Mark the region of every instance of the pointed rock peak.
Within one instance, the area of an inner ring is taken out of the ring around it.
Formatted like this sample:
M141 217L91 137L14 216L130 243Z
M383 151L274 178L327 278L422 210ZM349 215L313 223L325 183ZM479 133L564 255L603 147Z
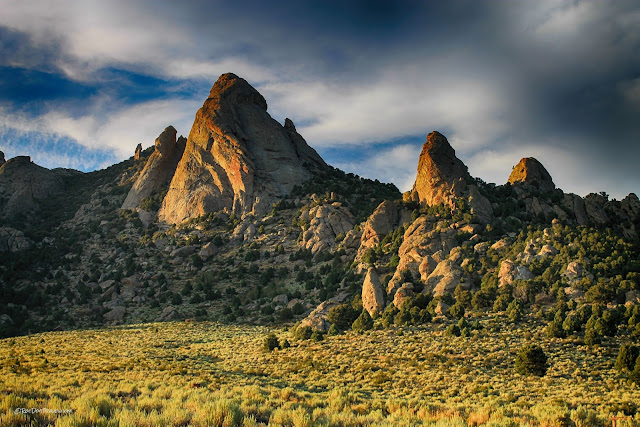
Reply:
M134 160L139 160L141 156L142 150L142 145L140 142L136 147L134 156Z
M544 192L553 191L555 188L552 178L548 172L538 160L532 157L528 157L526 158L522 158L518 164L513 169L509 177L508 182L513 185L516 184L526 184L535 187Z
M416 180L413 189L413 197L429 205L435 205L443 202L449 204L466 188L465 180L469 175L466 165L456 157L454 150L444 135L436 131L427 134L427 139L423 146L419 161Z
M155 140L155 149L160 152L164 154L166 151L171 149L175 146L177 133L176 129L172 126L168 126Z
M1 150L0 153L0 165L4 164L5 162L5 156L3 152Z
M222 210L242 215L248 213L259 215L266 213L277 199L289 193L295 185L310 178L312 174L306 165L325 166L324 162L296 131L290 119L283 126L268 114L266 101L247 81L231 73L223 75L216 81L207 100L197 113L187 141L183 157L179 163L159 213L160 220L170 223L179 223L187 219Z
M286 129L293 132L297 132L296 129L296 128L292 120L288 118L285 118L284 127Z
M232 73L227 73L220 76L211 89L208 101L213 101L215 105L219 107L224 103L228 103L235 105L246 103L257 105L267 111L267 105L266 101L262 95L245 80Z

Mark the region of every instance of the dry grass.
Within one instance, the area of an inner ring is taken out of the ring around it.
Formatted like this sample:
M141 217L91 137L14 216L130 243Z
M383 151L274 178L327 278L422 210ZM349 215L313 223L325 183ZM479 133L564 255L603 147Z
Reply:
M46 333L0 341L0 426L23 424L73 426L283 425L288 426L332 425L433 425L444 426L575 425L579 426L610 425L609 417L640 402L640 389L620 376L613 367L618 345L615 341L593 349L574 342L546 338L533 319L518 327L497 316L482 318L483 328L467 339L444 336L445 324L416 329L406 327L401 335L395 330L378 330L361 336L351 333L327 338L323 343L300 342L287 349L264 354L261 350L263 336L272 331L282 336L288 332L255 326L226 326L211 322L147 324L97 330ZM540 343L549 357L551 366L545 378L523 377L514 373L513 364L516 352L529 338ZM15 408L73 409L73 415L39 414L15 414ZM639 414L626 425L640 425Z

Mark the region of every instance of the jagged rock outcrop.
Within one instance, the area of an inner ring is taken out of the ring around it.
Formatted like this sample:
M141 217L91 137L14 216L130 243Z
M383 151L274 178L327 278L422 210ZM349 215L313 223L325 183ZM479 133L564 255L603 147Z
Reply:
M142 152L142 145L140 142L136 147L134 156L134 160L139 160L141 156Z
M588 271L581 262L577 261L573 261L568 264L566 269L563 275L569 280L569 284L573 284L579 281L584 278L586 278L590 281L593 281L594 276L590 273Z
M424 281L438 264L444 260L458 243L455 237L457 231L449 227L443 228L437 225L435 229L425 216L417 218L405 231L403 241L398 251L400 260L395 272L387 286L387 293L392 296L405 281L404 272L410 272L414 278L419 278Z
M24 250L29 248L33 245L33 241L26 237L23 232L9 227L0 227L0 252L16 252Z
M460 266L454 261L450 259L446 259L437 264L437 265L433 272L428 276L425 282L425 291L433 293L434 296L441 296L447 293L453 294L457 286L461 285L467 289L471 288L471 282L464 277L464 274Z
M339 245L336 239L340 235L345 236L354 226L354 218L350 211L338 202L315 206L310 209L304 209L299 219L309 224L309 225L303 233L301 244L302 247L311 251L314 255L320 251L333 250Z
M522 158L518 164L513 169L508 179L508 182L513 185L527 185L538 189L543 192L549 192L555 190L555 185L550 174L538 160L532 157L525 158Z
M361 295L363 308L367 310L373 318L383 312L385 306L384 291L381 283L377 274L373 268L370 268L367 273L364 281Z
M579 196L575 194L572 193L568 194L564 194L562 205L570 212L572 212L575 218L576 222L580 225L584 225L588 224L588 217L585 208L585 204L583 199Z
M498 275L499 283L499 287L502 287L508 284L512 284L514 280L532 280L534 277L533 273L526 267L518 264L512 261L507 259L502 261Z
M361 249L371 248L377 245L385 235L393 231L398 220L398 208L390 201L383 201L376 209L364 224L361 240Z
M11 219L23 215L29 215L39 209L39 202L63 190L64 182L58 173L35 164L31 160L29 156L19 156L6 161L0 168L0 215Z
M179 223L187 219L197 217L209 212L224 210L241 214L249 213L262 214L268 211L277 198L290 192L294 186L308 179L311 175L304 163L311 163L319 167L325 166L324 162L296 131L293 122L283 126L269 116L265 99L248 82L229 72L221 76L214 85L207 100L197 114L186 144L186 149L179 163L159 213L159 218L169 223Z
M427 135L427 139L423 146L419 161L416 180L413 187L412 194L413 198L430 206L442 203L453 206L455 205L455 199L461 197L466 189L465 180L470 177L467 168L455 155L455 151L444 136L435 130Z
M610 219L606 213L604 207L607 203L607 198L600 194L592 193L587 195L584 199L585 210L589 220L598 225L603 225L608 223Z
M5 156L4 152L0 151L0 166L6 162L5 160Z
M631 193L625 197L621 202L621 207L631 221L640 221L640 200L635 193Z
M149 157L145 166L131 189L122 205L122 209L134 209L138 207L143 199L152 195L157 191L167 186L174 176L177 166L184 152L186 141L183 137L176 139L177 133L176 129L170 126L161 133L155 141L155 150ZM139 159L139 152L136 148L136 154ZM141 151L141 144L137 146Z

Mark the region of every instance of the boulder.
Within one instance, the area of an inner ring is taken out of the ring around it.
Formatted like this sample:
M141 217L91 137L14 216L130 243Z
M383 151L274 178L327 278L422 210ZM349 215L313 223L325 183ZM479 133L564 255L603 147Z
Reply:
M176 320L179 316L179 314L175 306L169 305L169 306L165 307L158 318L155 320L160 322L167 321Z
M159 219L170 223L178 223L211 212L226 210L241 215L248 213L264 215L278 198L289 193L294 186L311 178L311 173L306 164L321 168L327 167L321 158L296 131L292 122L288 121L282 126L268 115L266 100L245 80L231 73L219 76L202 108L197 113L185 149L159 213Z
M342 292L337 295L323 302L304 319L300 322L300 327L308 326L315 330L326 332L330 329L330 323L327 318L328 313L330 309L348 300L349 294L345 292Z
M108 321L113 323L116 322L120 322L123 320L126 313L126 308L122 306L118 306L104 314L104 319Z
M592 281L594 276L586 270L583 264L578 261L573 261L568 264L566 270L563 275L568 279L570 283L573 283L580 280L585 277Z
M472 215L475 215L478 221L483 224L487 224L491 222L493 217L493 209L488 199L481 194L479 189L474 185L470 185L468 188L468 206L470 207Z
M625 197L621 202L621 206L622 210L626 213L626 215L630 220L635 222L640 220L640 201L636 194L631 193Z
M396 308L400 309L405 301L415 295L414 291L414 287L412 283L406 282L400 286L400 287L394 295L393 303Z
M217 251L217 247L211 242L208 242L208 243L204 245L198 253L201 258L206 260L207 259L215 255Z
M362 292L362 302L363 308L367 310L372 317L379 315L384 309L385 305L384 290L377 274L373 268L369 268L363 283Z
M433 293L436 297L441 296L447 293L453 294L453 293L457 286L461 284L468 289L470 286L470 281L465 279L461 267L456 263L449 259L446 259L439 263L432 273L427 277L425 285L425 290Z
M31 239L27 238L22 231L8 227L0 227L0 252L17 252L28 249L32 247L34 243Z
M180 247L176 249L175 249L170 253L170 257L175 258L181 257L182 258L186 257L193 254L197 251L198 247L194 245L190 245L188 246Z

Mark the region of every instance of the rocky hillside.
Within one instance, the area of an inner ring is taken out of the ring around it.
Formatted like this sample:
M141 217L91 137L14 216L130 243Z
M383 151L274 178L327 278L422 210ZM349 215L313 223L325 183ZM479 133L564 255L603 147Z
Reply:
M38 331L135 322L191 318L250 323L297 322L297 330L336 331L370 315L381 325L429 322L487 310L540 313L548 318L552 329L587 306L600 320L608 309L621 313L627 303L632 311L616 318L635 327L640 315L632 321L640 287L640 253L637 230L640 225L640 201L633 193L618 202L601 193L581 197L558 190L543 165L534 158L521 159L504 185L489 184L471 176L443 134L430 132L423 147L413 189L402 196L395 186L366 179L329 167L305 141L288 118L282 126L268 115L266 100L244 80L230 73L220 77L196 117L188 138L178 137L175 128L168 126L149 149L137 148L134 157L107 169L89 173L41 168L22 156L0 164L0 336L8 336Z

